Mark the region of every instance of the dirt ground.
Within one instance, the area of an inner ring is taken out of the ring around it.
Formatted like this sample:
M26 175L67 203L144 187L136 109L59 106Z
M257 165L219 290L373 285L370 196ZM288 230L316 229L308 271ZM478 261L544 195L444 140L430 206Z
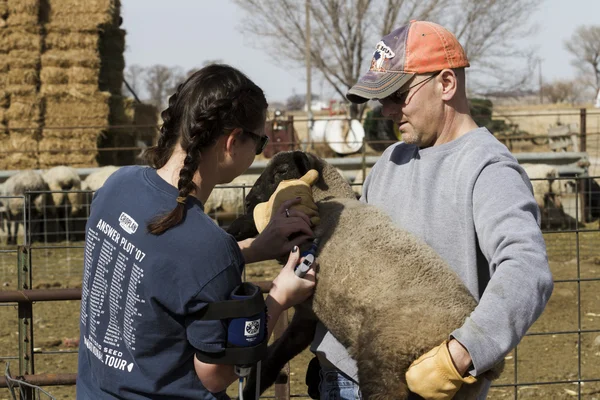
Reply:
M551 268L556 282L553 295L544 313L529 331L534 335L526 336L514 353L507 355L505 372L492 388L489 399L576 399L580 390L582 399L600 399L600 281L585 281L600 278L600 233L576 233L546 234L546 239ZM72 340L78 338L79 301L38 303L33 306L34 323L35 373L76 373L77 359L76 348L72 347ZM79 287L82 260L82 249L64 249L37 249L33 251L33 288ZM17 354L18 346L16 305L0 306L0 359L2 367L9 361L13 377L18 371L18 360L9 359ZM305 369L312 355L307 350L291 361L291 394L302 395L307 391L304 383ZM4 290L16 290L16 254L0 252L0 266L7 271L0 271ZM280 267L273 263L259 263L247 266L247 280L254 281L273 279ZM45 387L57 399L75 399L74 387ZM534 385L539 382L576 380L580 373L583 380L599 380L581 385L570 383ZM0 400L11 398L7 389L0 389ZM516 388L508 385L516 382L532 384ZM230 394L235 395L237 387L230 387ZM578 300L582 311L578 315ZM579 248L580 263L576 262ZM584 281L576 282L579 275ZM579 328L586 333L577 334ZM515 355L518 361L515 367Z

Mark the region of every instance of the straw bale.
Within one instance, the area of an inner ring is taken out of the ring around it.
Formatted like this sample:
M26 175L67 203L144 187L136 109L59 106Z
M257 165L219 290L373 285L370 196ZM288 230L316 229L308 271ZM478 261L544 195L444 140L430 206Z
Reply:
M41 80L42 84L46 85L47 84L55 85L66 84L68 83L68 76L66 68L54 67L43 67L40 72Z
M71 67L68 71L68 78L70 84L91 84L98 85L100 71L97 69L81 67Z
M7 109L5 108L0 107L0 124L4 125L4 122L6 117L6 113ZM2 131L2 129L0 126L0 131Z
M77 66L82 67L100 69L100 56L97 50L72 50L68 51L54 50L50 50L41 55L41 62L42 68L49 67L60 67L65 68Z
M71 95L77 97L84 97L89 96L93 94L98 91L97 85L83 84L42 84L40 91L41 94L45 96L54 96Z
M26 50L38 52L41 52L42 39L38 28L30 30L11 28L5 28L0 31L0 52L7 52L13 50Z
M40 0L7 0L7 5L9 13L13 14L14 13L22 13L27 14L38 15L40 10Z
M37 85L20 85L10 85L5 88L6 93L10 95L23 96L27 96L27 97L36 95L38 91Z
M28 68L39 69L40 63L40 53L35 51L21 50L11 50L7 55L7 61L11 69L20 68Z
M35 169L39 168L38 158L37 153L32 153L14 152L7 155L5 159L5 163L6 167L4 169L24 170L25 169Z
M46 25L47 29L69 31L86 31L93 32L104 27L118 26L119 22L119 16L111 13L71 13L73 14L51 15L49 21Z
M29 68L27 69L12 69L8 72L7 77L7 85L37 85L39 82L39 74L37 70Z
M8 107L10 103L9 99L9 95L7 91L5 90L0 90L0 107L4 108L8 108Z
M43 129L41 135L42 139L64 140L67 141L71 140L76 141L84 138L89 141L94 138L93 142L96 143L98 138L104 135L104 129L96 127L105 125L101 124L89 128L79 127L74 127L68 130L68 127L73 125L67 125L67 127L60 129L53 128L48 125Z
M33 152L37 152L39 143L36 137L26 133L15 131L9 131L8 150L12 150L19 151L26 153Z
M31 122L32 123L39 123L41 118L41 99L37 96L11 96L10 105L6 114L6 117L9 122L9 129L11 129L11 122L15 122L19 121L25 123ZM31 126L33 124L26 124L25 127ZM19 127L15 125L14 127Z
M4 17L0 16L0 29L3 28L5 28L7 25L6 19Z
M104 134L105 127L107 126L107 119L103 120L94 120L86 121L85 124L78 124L73 121L62 121L63 125L54 125L46 124L42 132L42 137L48 139L58 139L65 140L74 139L72 140L83 138L96 137Z
M9 70L8 54L4 53L0 53L0 74L5 73Z
M120 0L84 0L86 1L78 0L49 0L48 2L50 6L52 15L58 15L80 13L111 13L118 12L121 4Z
M97 135L88 133L87 136L75 139L65 139L49 137L43 137L39 142L39 151L64 152L68 151L77 152L93 152L97 151Z
M6 0L0 0L0 17L3 18L8 14L8 5Z
M37 14L17 13L15 14L9 14L6 20L6 26L9 27L38 26L39 22L39 18Z
M0 73L0 87L5 88L7 88L6 87L8 83L8 73L6 72L4 73Z
M97 152L80 152L58 151L56 152L41 152L39 155L39 162L40 168L48 168L61 165L68 165L74 168L93 167L99 166L96 160Z
M110 94L103 92L98 92L86 98L79 98L67 95L60 97L45 97L45 126L81 126L85 122L84 126L106 126L110 110L109 103ZM63 124L69 120L69 125Z
M100 37L97 32L67 32L59 30L49 30L44 40L46 50L94 50L98 48L98 44Z

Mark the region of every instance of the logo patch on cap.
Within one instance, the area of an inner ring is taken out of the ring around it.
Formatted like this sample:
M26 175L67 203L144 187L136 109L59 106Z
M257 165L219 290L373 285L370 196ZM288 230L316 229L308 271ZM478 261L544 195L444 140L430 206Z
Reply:
M387 71L383 68L383 64L386 59L390 59L395 57L395 53L382 41L377 43L375 53L374 51L373 58L371 64L370 70L378 72L385 72Z

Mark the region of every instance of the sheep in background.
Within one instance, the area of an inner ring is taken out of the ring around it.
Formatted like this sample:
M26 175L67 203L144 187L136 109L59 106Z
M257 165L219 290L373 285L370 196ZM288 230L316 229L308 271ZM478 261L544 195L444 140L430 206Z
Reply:
M559 177L558 169L554 166L545 164L521 164L532 183L534 197L541 213L541 223L542 229L565 229L576 226L574 218L565 213L562 205L561 196L561 186L569 181L560 181L556 179Z
M232 213L240 215L244 213L244 191L240 188L229 188L225 187L221 188L217 186L212 192L204 205L204 211L207 215L212 212L221 211ZM227 184L227 186L239 186L246 185L247 187L245 193L248 193L253 184L255 183L259 176L255 174L248 174L236 177L232 182Z
M105 166L100 168L96 171L88 175L82 183L82 190L88 190L95 191L99 189L104 183L108 178L113 173L121 167L113 166Z
M54 192L52 195L54 205L58 210L63 209L70 214L77 213L81 207L80 196L77 192L81 190L81 180L77 171L73 168L65 166L57 166L47 170L42 173L42 176L48 185L49 189ZM72 193L64 193L67 191L76 191Z
M5 192L4 191L4 183L0 183L0 232L4 233L6 232L7 212L7 208L4 204L6 200L2 197L6 196Z
M49 190L48 185L40 174L32 170L26 170L17 173L6 180L4 184L4 196L23 196L27 192L44 192ZM31 224L32 237L36 234L42 232L43 220L44 215L53 214L52 197L47 193L35 193L30 195L31 206L27 209L31 212L27 216ZM24 197L17 197L15 198L5 198L4 205L7 218L7 244L16 244L19 227L25 221L24 206Z
M269 198L281 180L299 178L310 169L317 169L320 178L313 187L313 197L319 208L321 221L315 230L315 235L320 238L319 265L317 272L317 285L313 297L297 307L290 325L281 338L270 346L266 359L262 361L261 392L273 384L283 365L308 346L312 340L318 318L348 350L357 362L362 394L366 399L406 399L408 392L405 380L405 372L414 360L446 339L448 334L463 324L477 304L458 277L430 247L410 234L396 227L388 216L375 207L359 202L347 181L334 168L315 156L300 152L278 153L271 161L246 198L248 214L235 221L228 231L239 240L254 236L256 231L252 217L254 207ZM484 382L481 378L477 383L462 386L455 399L474 399ZM254 371L245 389L244 398L254 399L256 379ZM490 379L497 377L501 366L485 374Z

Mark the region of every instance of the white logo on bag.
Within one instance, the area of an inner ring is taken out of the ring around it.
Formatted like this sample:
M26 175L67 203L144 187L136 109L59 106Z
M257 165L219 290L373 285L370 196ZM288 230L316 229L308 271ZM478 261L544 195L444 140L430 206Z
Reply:
M250 337L258 335L260 330L260 319L256 320L250 321L245 321L245 335L246 337Z
M119 218L119 222L121 227L128 233L131 234L135 233L138 227L138 223L130 216L124 212L122 212Z

